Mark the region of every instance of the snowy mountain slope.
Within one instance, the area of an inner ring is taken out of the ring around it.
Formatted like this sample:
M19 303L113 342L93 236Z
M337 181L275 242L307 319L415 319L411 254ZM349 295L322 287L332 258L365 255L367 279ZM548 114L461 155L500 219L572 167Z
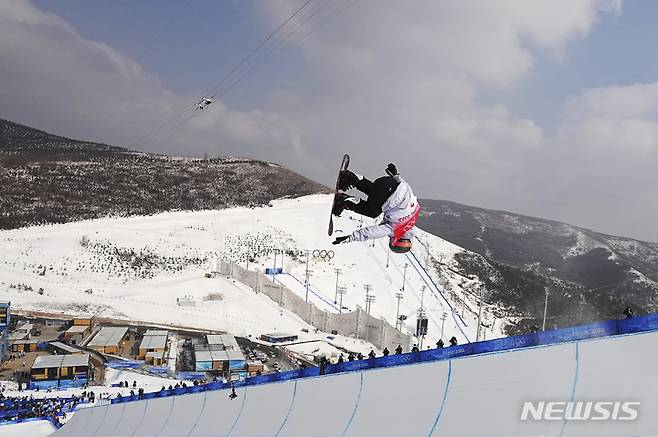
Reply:
M125 151L125 149L108 145L90 142L75 140L50 134L46 132L6 120L0 119L0 150L7 151L15 151L38 150L55 152L56 151Z
M313 195L299 198L274 201L271 207L243 208L193 212L170 212L147 217L107 218L65 224L38 226L0 232L0 299L10 299L15 306L37 309L96 312L104 315L225 330L241 335L256 334L274 330L298 332L307 325L263 295L254 293L247 287L224 278L204 279L204 273L216 269L217 257L237 262L244 267L263 270L276 264L289 274L276 277L300 295L305 293L304 281L306 268L306 250L333 250L336 256L329 261L309 257L312 288L329 303L325 309L332 310L336 281L335 268L340 268L339 285L348 288L342 304L351 310L365 306L364 284L370 284L376 299L370 312L394 325L398 303L394 295L401 289L405 263L410 262L405 256L390 254L388 268L386 241L332 246L326 234L327 215L331 200L329 195ZM464 250L435 236L419 231L421 244L414 248L421 265L436 258L454 271L433 268L429 273L446 298L435 294L429 286L423 294L422 287L428 283L411 266L407 268L405 287L399 313L408 316L404 326L405 332L413 332L421 301L430 321L426 346L438 341L445 311L444 342L454 334L461 342L475 338L478 280L460 277L455 257ZM485 336L500 336L506 320L502 310L492 308L485 311L485 321L490 327ZM336 233L349 232L361 223L354 216L336 220ZM454 318L449 307L455 308L459 316Z
M42 223L62 223L79 220L111 216L147 215L167 211L216 209L233 206L259 206L281 197L292 197L328 191L325 187L276 164L241 158L192 159L134 152L126 149L64 138L0 119L0 229L10 229Z
M468 255L458 255L462 268L482 278L491 292L493 300L507 307L516 308L519 317L525 319L525 325L540 324L546 289L550 292L551 314L548 321L549 326L559 327L617 317L626 305L632 305L637 313L658 311L658 244L603 234L568 224L501 211L488 210L440 200L423 200L424 211L419 220L420 226L461 246L486 257L493 268L493 275L486 273L488 267L481 265L481 260Z

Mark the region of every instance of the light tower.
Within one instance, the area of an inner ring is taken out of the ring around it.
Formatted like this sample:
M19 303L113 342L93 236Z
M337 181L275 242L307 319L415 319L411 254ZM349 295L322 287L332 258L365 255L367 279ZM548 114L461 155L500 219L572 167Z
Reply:
M339 277L342 271L340 268L334 268L334 271L336 274L335 293L334 304L336 304L338 299L339 281Z
M338 288L338 293L340 296L340 300L339 305L340 303L339 309L339 313L343 314L342 313L343 305L343 294L344 296L347 292L347 287L343 286L339 287Z
M400 319L400 302L403 298L403 293L400 291L396 293L397 304L396 317L396 329L400 330L401 332L402 328L402 323Z
M366 307L365 305L365 310L367 314L370 314L371 305L375 300L375 296L369 293L372 289L372 285L370 284L365 284L364 287L366 293L365 297Z
M305 297L305 301L308 302L309 287L309 283L311 272L309 262L309 255L310 251L306 249L306 263L305 284L305 292L306 290Z

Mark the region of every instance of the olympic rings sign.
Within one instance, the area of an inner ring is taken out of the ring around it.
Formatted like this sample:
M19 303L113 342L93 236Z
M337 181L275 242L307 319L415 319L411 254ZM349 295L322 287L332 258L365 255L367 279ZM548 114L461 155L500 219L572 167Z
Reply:
M333 250L322 250L315 249L312 253L313 258L317 260L329 261L333 258L335 254Z

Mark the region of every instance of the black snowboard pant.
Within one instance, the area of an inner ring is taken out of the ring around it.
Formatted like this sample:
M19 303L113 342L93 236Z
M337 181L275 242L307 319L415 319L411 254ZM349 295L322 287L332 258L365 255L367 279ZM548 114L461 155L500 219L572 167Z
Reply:
M364 177L355 184L355 188L368 196L366 200L361 199L357 204L350 201L345 202L345 208L368 217L375 218L382 213L382 206L398 186L398 182L393 178L389 176L385 176L377 179L373 182Z

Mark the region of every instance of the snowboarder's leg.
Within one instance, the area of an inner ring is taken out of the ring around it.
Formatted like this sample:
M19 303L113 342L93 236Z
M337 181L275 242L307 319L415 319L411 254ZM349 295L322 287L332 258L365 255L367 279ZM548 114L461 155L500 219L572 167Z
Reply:
M342 191L346 191L354 187L358 184L360 180L365 179L348 170L345 170L340 172L338 184L338 188Z
M368 195L367 200L361 200L357 203L347 201L344 207L357 213L368 217L375 218L382 213L382 206L398 186L398 182L391 177L381 177L372 182L364 178L360 179L354 187Z
M367 201L362 199L355 203L349 200L345 202L344 209L347 209L357 213L371 218L375 218L382 213L381 206L377 207L372 205Z
M373 182L371 184L368 195L368 202L371 206L373 208L381 210L383 205L395 190L399 184L393 177L385 176L377 179Z
M365 200L356 198L345 193L338 193L332 214L338 216L346 209L368 217L374 218L381 214L381 208L374 208Z

